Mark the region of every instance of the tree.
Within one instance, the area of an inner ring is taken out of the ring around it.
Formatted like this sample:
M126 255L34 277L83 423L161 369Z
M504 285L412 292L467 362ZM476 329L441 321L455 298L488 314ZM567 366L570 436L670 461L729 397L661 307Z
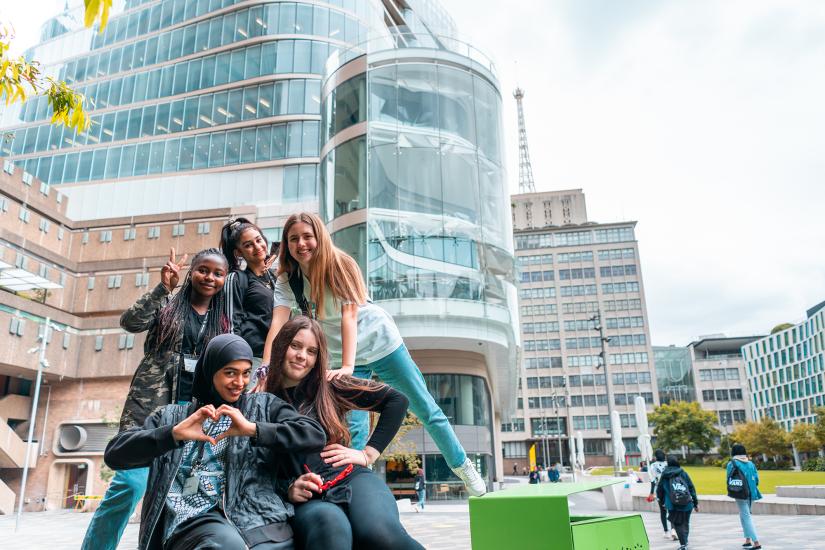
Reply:
M750 454L762 454L774 458L786 455L790 445L790 436L776 421L769 417L764 417L760 422L748 422L739 426L731 436L731 440L744 445Z
M385 460L390 461L390 460L404 464L408 472L414 474L421 465L421 460L419 455L416 451L414 442L408 441L403 441L404 436L412 429L423 425L413 413L408 412L401 426L393 440L382 455Z
M648 415L650 423L654 425L654 434L657 439L657 446L663 449L681 449L683 457L692 448L697 448L705 452L715 445L715 438L719 435L719 431L715 426L717 418L713 412L703 410L697 402L674 401L668 404L661 405Z
M770 334L772 335L778 332L780 332L793 327L794 325L790 323L782 323L778 325L777 325L772 329Z
M26 60L23 56L12 58L9 53L14 34L13 29L9 26L3 24L0 28L0 94L6 105L26 101L32 97L42 95L46 96L53 113L51 120L53 124L58 123L80 130L85 130L89 125L90 121L84 109L85 96L76 92L65 83L42 74L39 62ZM112 0L84 0L85 4L84 24L89 28L99 19L101 33L107 23Z
M816 453L822 446L818 439L816 431L816 426L805 422L800 422L795 425L790 433L790 440L798 452L803 453Z
M814 412L817 416L815 427L815 433L819 443L821 447L825 445L825 407L818 407L814 409Z

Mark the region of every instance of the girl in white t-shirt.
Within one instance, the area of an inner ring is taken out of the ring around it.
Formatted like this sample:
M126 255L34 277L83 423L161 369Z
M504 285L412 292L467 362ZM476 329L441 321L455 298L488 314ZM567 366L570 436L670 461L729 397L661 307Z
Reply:
M279 258L278 278L276 283L273 319L263 357L264 366L268 364L271 344L281 327L289 318L291 308L296 301L304 313L318 320L328 341L330 364L339 363L342 367L330 375L347 374L369 379L374 372L384 382L401 392L409 399L410 409L423 424L453 471L466 485L470 494L480 496L486 492L486 484L468 458L451 425L428 391L423 376L411 357L391 316L378 306L369 301L361 272L355 260L333 244L330 234L318 216L311 213L299 213L289 217L284 226ZM352 411L350 422L353 448L360 449L365 445L369 432L368 414L361 411ZM296 296L295 288L304 290Z

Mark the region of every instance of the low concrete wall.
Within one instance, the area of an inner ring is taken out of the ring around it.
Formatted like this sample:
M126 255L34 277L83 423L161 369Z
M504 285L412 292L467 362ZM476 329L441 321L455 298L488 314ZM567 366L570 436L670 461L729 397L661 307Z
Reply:
M758 515L825 515L825 499L797 498L785 498L772 495L764 495L763 499L754 503L751 514ZM732 514L738 514L738 508L736 502L730 497L719 495L699 495L699 505L701 513ZM633 511L659 511L656 502L648 503L644 497L633 495Z
M14 507L16 495L1 479L0 482L0 515L11 515L14 511Z
M825 499L825 485L799 485L795 486L776 486L776 495L779 497L815 499Z

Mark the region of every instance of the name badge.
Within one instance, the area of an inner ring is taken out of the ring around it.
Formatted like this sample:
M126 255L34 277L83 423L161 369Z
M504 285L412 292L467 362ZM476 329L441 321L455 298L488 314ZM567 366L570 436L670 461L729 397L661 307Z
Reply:
M193 373L195 372L195 370L198 358L194 356L186 354L188 355L184 355L184 368L186 372Z
M198 492L199 484L199 477L193 474L185 480L182 490L182 494L185 496L196 494Z

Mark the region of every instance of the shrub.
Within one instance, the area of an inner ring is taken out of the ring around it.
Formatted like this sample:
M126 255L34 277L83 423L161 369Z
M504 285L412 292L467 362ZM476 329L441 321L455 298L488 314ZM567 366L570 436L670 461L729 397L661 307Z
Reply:
M810 471L825 472L825 458L811 458L804 462L802 468L805 471Z
M758 463L757 464L758 469L763 470L788 470L792 469L790 461L786 460L781 460L777 461L766 461Z

